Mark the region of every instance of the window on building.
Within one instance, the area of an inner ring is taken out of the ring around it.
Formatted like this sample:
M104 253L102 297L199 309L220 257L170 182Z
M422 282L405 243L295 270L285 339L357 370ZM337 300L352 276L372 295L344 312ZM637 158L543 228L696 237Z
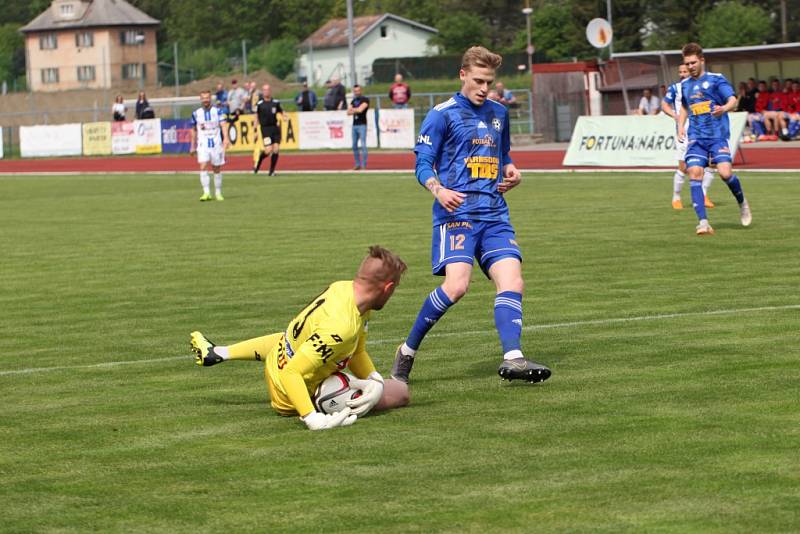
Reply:
M380 34L381 38L388 38L388 26L386 25L381 25L380 28Z
M145 37L144 33L136 30L126 30L120 32L120 43L123 45L135 45L144 44L145 40Z
M65 18L74 16L75 12L74 5L72 4L63 4L59 6L60 11L60 15Z
M40 49L44 50L53 49L57 49L57 38L56 34L52 33L47 33L49 34L44 34L40 36L39 40L40 44Z
M47 68L41 70L41 77L43 83L57 83L59 80L59 73L58 68Z
M77 32L76 35L76 47L92 47L94 43L93 36L93 32Z
M95 81L95 66L78 66L77 71L77 76L79 81Z
M122 64L122 78L126 80L138 79L142 78L146 78L146 65L142 64L134 63L128 64Z

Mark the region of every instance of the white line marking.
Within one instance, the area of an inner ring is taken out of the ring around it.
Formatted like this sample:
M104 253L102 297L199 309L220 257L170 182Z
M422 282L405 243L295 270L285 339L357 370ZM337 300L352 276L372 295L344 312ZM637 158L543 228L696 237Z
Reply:
M524 326L523 331L529 331L622 323L660 320L691 317L714 316L744 313L795 310L800 310L800 303L780 306L769 306L745 308L662 314L577 321ZM149 359L109 362L86 365L29 368L7 371L0 371L0 376L5 376L76 369L109 368L125 365L142 364L148 364L156 362L183 360L189 361L191 357L188 355ZM457 336L484 335L495 331L485 329L468 331L432 333L425 337L432 338L440 338ZM401 340L382 339L384 340L371 340L367 344L377 346L397 343Z

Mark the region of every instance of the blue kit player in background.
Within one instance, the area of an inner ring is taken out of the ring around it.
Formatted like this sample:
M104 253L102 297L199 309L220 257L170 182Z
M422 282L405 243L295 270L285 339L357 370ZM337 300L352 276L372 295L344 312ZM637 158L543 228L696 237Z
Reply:
M744 196L739 179L732 171L732 155L729 144L730 131L727 113L735 109L737 101L734 89L723 75L715 73L705 72L705 62L702 49L697 43L689 43L682 48L683 62L689 70L690 77L681 82L681 94L682 104L678 121L678 138L688 138L688 145L685 160L690 179L693 206L699 220L696 230L697 235L713 235L714 231L707 219L702 186L703 169L711 163L716 163L719 174L737 200L740 210L740 218L742 226L750 226L752 219L750 208ZM689 122L688 133L684 125L688 117Z
M426 334L454 303L464 296L469 286L475 258L496 287L494 317L505 357L497 372L505 379L522 379L532 382L544 381L552 374L549 368L525 358L521 350L523 278L521 268L521 255L509 217L509 210L503 195L521 182L521 175L509 157L510 139L508 114L505 105L486 99L503 58L477 45L467 50L463 57L460 73L462 90L447 101L434 107L425 117L416 146L416 179L434 196L433 215L432 260L433 274L445 277L443 284L428 295L405 342L397 350L392 372L393 378L408 382L416 352Z

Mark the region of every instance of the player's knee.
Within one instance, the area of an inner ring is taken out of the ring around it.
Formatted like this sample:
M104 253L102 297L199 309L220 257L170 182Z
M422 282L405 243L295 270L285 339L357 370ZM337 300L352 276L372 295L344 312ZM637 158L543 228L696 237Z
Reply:
M450 300L454 303L461 299L467 292L469 285L469 279L458 279L454 280L446 280L442 287L443 290Z

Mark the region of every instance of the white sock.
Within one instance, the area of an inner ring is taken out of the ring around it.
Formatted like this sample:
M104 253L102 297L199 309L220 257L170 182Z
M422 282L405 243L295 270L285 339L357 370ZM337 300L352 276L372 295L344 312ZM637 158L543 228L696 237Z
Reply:
M508 352L504 354L504 360L508 360L520 358L523 358L524 356L521 350L516 349L514 350L508 351Z
M404 342L400 349L400 351L404 354L409 356L414 357L416 353L416 350L411 348Z
M702 183L702 187L704 196L707 196L707 192L710 185L713 180L715 175L714 171L710 168L705 168Z
M202 187L205 194L210 194L210 179L209 175L207 171L200 171L200 179Z
M222 174L217 172L214 176L215 189L217 194L220 195L222 194Z
M684 183L685 173L681 172L680 170L676 170L675 175L674 173L673 180L674 192L673 199L679 199L681 190Z

